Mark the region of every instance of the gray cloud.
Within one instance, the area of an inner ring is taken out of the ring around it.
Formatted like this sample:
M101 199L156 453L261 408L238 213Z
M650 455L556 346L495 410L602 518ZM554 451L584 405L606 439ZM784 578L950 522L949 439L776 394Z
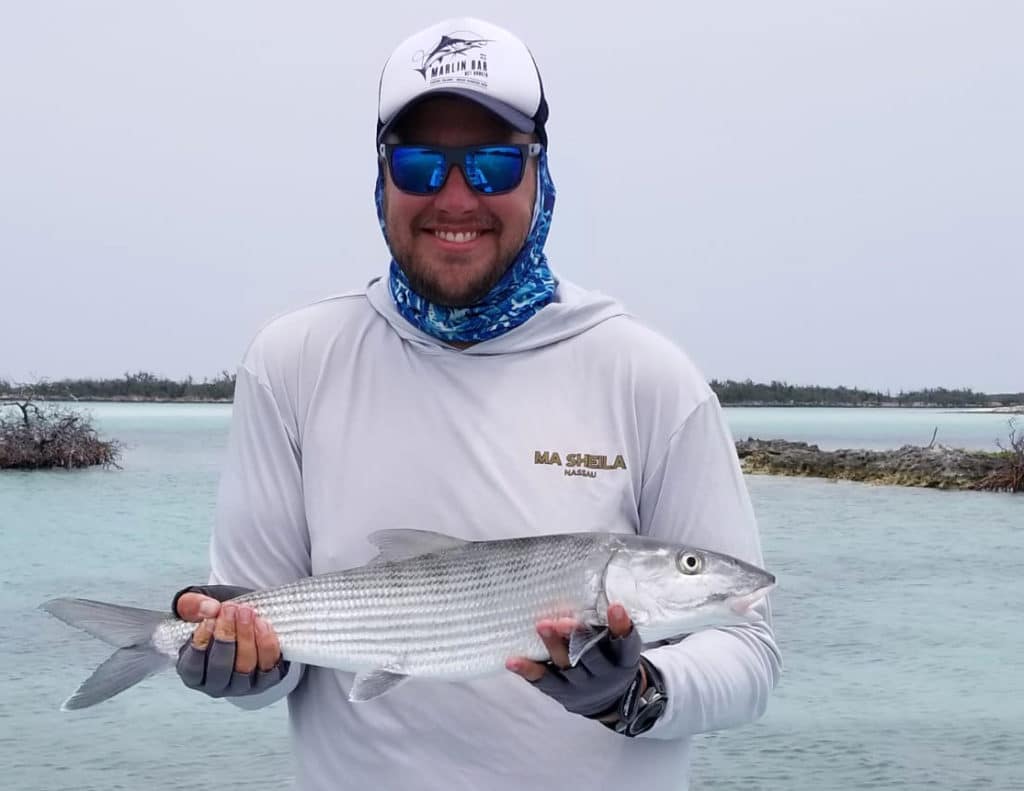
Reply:
M686 348L708 375L899 389L938 384L992 390L1024 390L1019 340L1024 288L1024 104L1024 50L1019 45L1024 7L1014 2L803 2L628 4L627 13L535 3L479 3L474 12L521 34L537 55L551 104L551 168L560 193L548 251L557 273L614 295ZM353 289L386 269L387 256L372 207L374 113L378 73L390 49L406 34L437 19L439 6L400 2L354 10L339 3L215 3L7 3L0 31L0 305L0 377L111 375L142 368L170 376L211 375L234 365L254 331L274 314L327 294Z

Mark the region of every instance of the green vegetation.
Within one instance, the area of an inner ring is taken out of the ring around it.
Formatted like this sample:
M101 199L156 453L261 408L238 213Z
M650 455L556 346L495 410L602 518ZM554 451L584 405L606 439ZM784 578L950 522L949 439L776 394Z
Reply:
M892 394L846 387L801 386L778 381L757 383L748 381L712 380L710 384L724 405L791 406L909 407L918 406L956 408L982 408L1024 406L1024 393L991 395L967 389L938 388ZM30 385L16 385L0 379L0 397L14 397L30 392L35 400L128 400L151 401L231 401L236 377L225 369L216 379L197 382L191 376L183 381L176 381L146 372L127 373L119 379L67 379L36 382Z
M230 401L233 396L235 375L225 370L217 379L197 382L190 376L185 381L175 381L146 372L126 373L122 379L65 379L54 381L43 380L27 385L14 385L0 379L0 397L6 396L11 397L31 392L34 400L128 400L151 401Z
M893 394L842 387L800 386L777 381L766 384L750 381L712 380L710 384L724 405L791 406L850 406L935 407L958 408L1015 406L1024 405L1024 393L990 395L967 389L954 389L938 388Z

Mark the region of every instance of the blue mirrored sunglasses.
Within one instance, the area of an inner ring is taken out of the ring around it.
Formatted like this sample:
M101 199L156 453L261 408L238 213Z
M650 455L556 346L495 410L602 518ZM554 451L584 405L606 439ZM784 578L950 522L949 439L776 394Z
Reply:
M539 143L526 144L496 144L461 147L428 146L409 144L380 144L379 154L386 162L396 187L403 192L419 195L430 195L439 192L445 182L452 167L458 167L471 188L484 195L494 195L508 192L516 188L523 179L527 158L539 156L543 146Z

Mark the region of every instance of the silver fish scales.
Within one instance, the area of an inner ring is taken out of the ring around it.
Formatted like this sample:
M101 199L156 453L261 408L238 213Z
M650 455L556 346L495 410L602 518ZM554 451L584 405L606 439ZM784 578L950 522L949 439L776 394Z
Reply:
M383 667L401 674L453 679L476 677L500 669L510 655L547 658L534 626L540 618L584 615L596 602L592 557L595 538L570 534L530 540L513 540L494 547L491 542L478 542L404 560L386 562L304 580L288 586L240 597L273 625L286 659L351 671Z

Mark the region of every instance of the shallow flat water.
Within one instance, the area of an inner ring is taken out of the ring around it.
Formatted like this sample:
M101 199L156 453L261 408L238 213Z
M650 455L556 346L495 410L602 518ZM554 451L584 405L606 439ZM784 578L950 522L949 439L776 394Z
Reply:
M852 447L876 449L897 448L905 444L928 445L935 432L935 442L954 447L997 451L996 441L1007 441L1009 433L1009 422L1013 417L1020 429L1024 431L1024 416L1007 414L919 408L736 408L726 409L730 425L736 438L784 439L814 443L827 450Z
M1024 620L1018 613L1024 559L1024 496L957 493L754 476L748 480L759 518L767 561L781 580L773 603L787 670L764 719L748 727L699 737L692 787L699 789L1024 788ZM55 595L78 595L163 608L170 590L206 574L206 544L231 407L218 405L92 405L100 429L128 444L123 471L0 473L0 787L14 791L207 787L284 788L291 774L284 705L247 713L223 702L198 701L168 673L104 705L70 715L57 706L107 653L106 647L39 612L37 604ZM999 435L1006 416L954 414L923 410L755 410L728 410L736 436L776 436L820 442L823 447L886 446L928 441L937 420L948 444L985 447Z
M753 476L748 480L761 524L766 553L781 580L774 598L777 630L786 662L785 674L765 718L747 728L706 736L695 771L694 788L734 789L791 788L1021 789L1024 783L1024 621L1017 611L1024 549L1024 500L1021 496L946 492Z

